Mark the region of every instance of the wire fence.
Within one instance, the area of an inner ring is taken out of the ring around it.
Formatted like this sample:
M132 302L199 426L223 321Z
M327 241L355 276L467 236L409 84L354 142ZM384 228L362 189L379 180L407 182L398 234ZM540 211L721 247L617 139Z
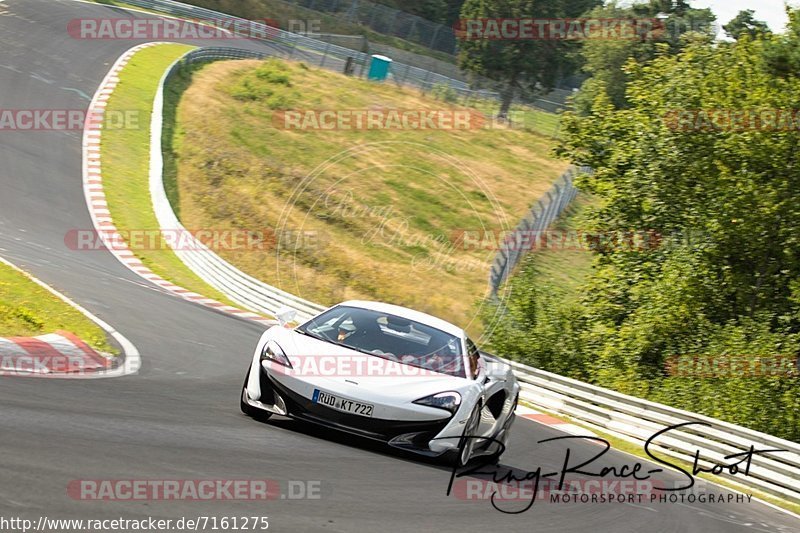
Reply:
M578 168L570 168L554 183L550 191L540 198L523 218L498 252L492 263L489 276L491 295L496 298L499 289L527 251L516 245L518 235L545 231L574 199L578 192L572 181L577 174L589 172L589 168ZM223 47L206 47L191 52L182 58L181 62L167 74L169 78L183 72L186 67L197 63L221 60L242 59L261 59L274 54L269 52ZM318 55L320 66L325 66L326 54Z
M575 176L589 172L590 168L582 167L577 169L571 168L564 173L544 196L538 200L528 213L519 223L503 244L494 259L490 271L490 288L492 297L496 297L499 289L528 250L518 244L524 241L520 236L540 233L546 231L578 194L578 189L574 187L573 182Z
M213 23L230 22L229 31L236 32L238 28L246 28L247 33L242 35L274 46L276 55L315 57L323 65L330 59L335 66L342 70L348 59L358 65L369 65L370 55L358 50L341 46L333 43L272 27L257 21L247 21L238 17L200 7L169 0L126 0L127 4L144 9L192 20ZM392 65L395 80L401 75L403 84L414 85L429 91L434 85L446 85L459 92L469 92L471 87L465 82L427 70L397 62Z
M370 54L327 41L269 26L258 21L248 21L235 16L171 0L126 0L126 4L155 12L195 21L204 21L214 24L229 23L230 32L236 32L238 28L246 28L247 33L242 35L269 47L270 52L264 54L301 60L344 73L346 65L352 69L351 74L361 75L368 70L371 59ZM469 81L458 79L407 63L393 60L388 79L400 85L416 87L428 92L436 88L445 87L454 92L463 100L482 99L500 101L500 88L498 82L472 76ZM566 97L558 93L552 93L545 98L524 98L522 103L551 111L563 110Z
M286 0L289 2L309 9L326 13L349 22L367 27L378 33L394 36L429 48L449 54L455 54L457 50L457 40L453 28L426 19L385 5L366 0Z

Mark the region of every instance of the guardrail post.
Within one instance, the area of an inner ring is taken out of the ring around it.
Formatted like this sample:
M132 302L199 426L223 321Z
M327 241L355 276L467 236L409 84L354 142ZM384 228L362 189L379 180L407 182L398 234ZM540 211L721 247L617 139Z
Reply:
M402 78L400 82L401 84L405 82L408 76L410 69L410 67L407 63L405 66L405 71Z
M553 206L552 197L552 193L548 190L543 198L542 196L543 208L543 212L541 216L542 219L540 225L542 231L546 229L550 224L552 219L551 220Z
M320 63L320 68L324 67L325 62L326 58L331 46L329 42L328 42L323 53Z
M423 93L431 88L428 87L429 80L431 73L431 71L426 71L426 75L422 83L423 83Z

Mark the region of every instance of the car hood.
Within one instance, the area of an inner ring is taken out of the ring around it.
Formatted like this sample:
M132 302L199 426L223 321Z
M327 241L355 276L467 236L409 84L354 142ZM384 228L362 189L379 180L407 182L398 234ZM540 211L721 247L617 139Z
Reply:
M333 344L307 336L285 328L273 328L271 339L279 345L290 359L295 368L285 371L289 374L319 387L337 390L343 385L350 389L355 385L376 394L412 400L445 391L458 391L475 386L475 381L418 368Z

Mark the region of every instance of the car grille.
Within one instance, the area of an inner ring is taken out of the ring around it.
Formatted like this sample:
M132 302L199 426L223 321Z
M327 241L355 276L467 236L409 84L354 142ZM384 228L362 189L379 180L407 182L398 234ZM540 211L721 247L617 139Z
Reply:
M433 421L411 421L407 422L366 417L338 411L311 401L288 389L270 378L270 383L285 401L288 411L291 416L356 434L369 438L388 442L397 436L412 433L427 433L432 438L443 430L453 416Z

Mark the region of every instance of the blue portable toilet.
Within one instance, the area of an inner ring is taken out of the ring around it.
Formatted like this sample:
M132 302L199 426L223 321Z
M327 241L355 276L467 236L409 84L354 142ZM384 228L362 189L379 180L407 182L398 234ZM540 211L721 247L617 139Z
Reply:
M393 60L383 55L372 55L368 75L368 80L384 81L387 77Z

